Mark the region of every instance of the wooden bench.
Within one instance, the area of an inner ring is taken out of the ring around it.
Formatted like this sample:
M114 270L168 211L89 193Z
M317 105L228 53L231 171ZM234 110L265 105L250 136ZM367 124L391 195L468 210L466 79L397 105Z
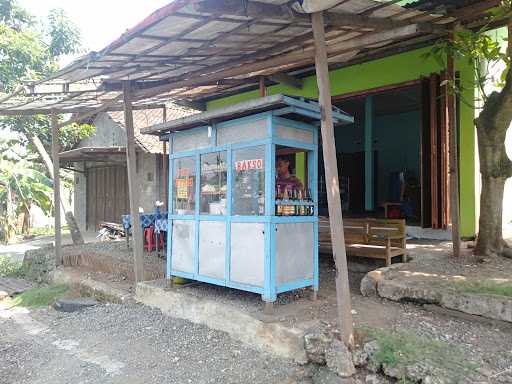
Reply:
M364 219L344 219L344 229L346 250L348 256L354 256L381 259L385 260L387 266L391 265L392 258L398 256L402 256L402 262L407 262L406 245L406 229L405 220L401 219L379 219L368 218ZM319 217L319 251L322 253L332 253L329 217Z

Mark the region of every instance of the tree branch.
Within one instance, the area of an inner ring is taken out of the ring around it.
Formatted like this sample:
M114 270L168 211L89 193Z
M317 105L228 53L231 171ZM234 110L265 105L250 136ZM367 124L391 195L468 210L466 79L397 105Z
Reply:
M30 138L37 151L41 157L50 175L52 180L54 180L55 176L53 172L53 164L52 160L44 147L44 146L40 139L35 135L29 135ZM67 203L61 196L60 203L64 212L66 213L71 211L71 207Z

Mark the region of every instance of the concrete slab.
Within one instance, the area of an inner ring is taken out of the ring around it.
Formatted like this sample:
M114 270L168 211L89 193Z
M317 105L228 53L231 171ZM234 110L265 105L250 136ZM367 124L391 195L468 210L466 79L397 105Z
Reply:
M479 282L483 280L466 276L441 275L408 270L402 269L409 266L394 265L396 266L382 268L368 273L361 281L361 293L365 296L377 295L382 298L398 302L406 301L424 304L434 304L450 310L454 310L499 321L512 322L512 298L495 294L465 292L457 287L462 282L467 284ZM495 279L491 280L510 284L510 279Z
M273 316L262 315L261 306L255 305L250 300L233 300L223 296L217 297L211 294L198 294L200 290L192 290L178 287L167 290L165 280L157 280L149 282L137 283L135 299L139 302L157 308L174 317L185 319L195 323L202 324L214 329L226 332L233 338L252 346L281 357L292 359L300 363L306 363L307 359L304 344L304 331L311 326L311 322L293 326L279 321L279 313Z

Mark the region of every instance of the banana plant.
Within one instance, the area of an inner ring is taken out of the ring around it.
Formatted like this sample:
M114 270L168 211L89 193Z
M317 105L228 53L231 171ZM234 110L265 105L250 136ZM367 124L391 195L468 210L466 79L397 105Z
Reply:
M24 212L25 218L29 218L30 207L34 204L40 207L45 214L50 214L52 209L52 181L43 172L38 169L40 165L18 153L23 151L17 140L16 135L2 135L0 138L0 227L1 225L0 235L3 241L8 241L12 236L16 225L17 217ZM29 222L26 220L25 230L29 230Z

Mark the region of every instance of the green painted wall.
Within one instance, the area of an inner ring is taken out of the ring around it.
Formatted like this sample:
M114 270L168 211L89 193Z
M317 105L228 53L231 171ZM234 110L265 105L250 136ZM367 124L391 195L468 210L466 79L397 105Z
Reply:
M331 94L335 96L396 84L418 79L443 69L440 63L433 59L426 59L425 54L429 51L429 47L420 49L336 70L330 72ZM459 137L460 153L460 185L461 207L461 236L466 237L475 236L476 220L475 158L474 97L473 71L471 65L464 61L456 62L456 69L461 73L462 96L465 100L460 105L460 133ZM315 75L304 79L304 87L299 90L280 84L266 88L268 95L281 93L314 98L318 97L317 85ZM208 110L223 107L259 97L259 90L248 92L208 102Z
M307 186L306 177L306 159L305 152L300 152L295 155L295 165L296 177L301 181L304 186Z

